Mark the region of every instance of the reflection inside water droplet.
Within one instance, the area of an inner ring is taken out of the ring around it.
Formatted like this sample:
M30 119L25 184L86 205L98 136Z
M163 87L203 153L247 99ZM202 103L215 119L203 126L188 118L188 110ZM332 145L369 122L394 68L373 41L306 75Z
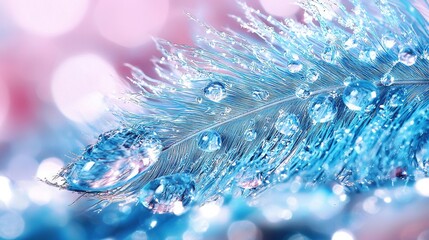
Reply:
M225 98L226 96L226 90L225 85L219 82L210 82L204 89L204 94L206 98L214 102L218 102Z
M192 175L185 173L178 173L173 175L163 176L158 178L146 184L141 190L139 194L139 202L143 204L146 208L150 209L155 213L161 214L168 213L172 213L179 215L183 213L192 201L193 197L194 197L195 185Z
M278 118L275 124L275 128L281 133L287 136L291 136L297 133L300 129L300 124L299 120L295 114L290 114L282 113Z
M308 112L311 119L315 122L323 123L326 122L333 120L335 116L337 113L337 108L335 104L335 100L329 95L322 94L312 99L308 108Z
M350 110L357 111L369 111L373 108L376 101L379 95L377 87L375 85L368 81L359 80L351 83L344 89L342 98L344 103Z
M213 130L209 130L202 133L198 136L197 140L197 144L200 149L206 152L213 152L220 149L222 144L222 140L220 135L217 131Z

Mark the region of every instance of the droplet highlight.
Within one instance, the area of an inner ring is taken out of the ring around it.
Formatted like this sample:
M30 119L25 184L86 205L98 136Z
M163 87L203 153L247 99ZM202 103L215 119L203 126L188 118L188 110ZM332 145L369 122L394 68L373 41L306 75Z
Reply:
M398 61L407 66L411 66L414 65L417 59L417 55L415 51L415 50L410 47L406 47L401 49L398 55Z
M257 132L253 129L247 129L244 133L244 137L245 141L250 141L248 142L255 140L257 136Z
M297 61L292 61L288 64L287 68L288 67L289 72L294 73L300 72L302 70L303 66L301 62Z
M377 87L369 81L360 80L351 83L344 89L342 98L344 103L350 110L357 111L369 111L373 108L376 101L379 95Z
M328 122L332 120L333 120L337 113L337 108L335 104L335 100L329 95L322 94L312 99L308 108L308 113L313 122L321 123Z
M290 114L282 113L278 118L274 126L275 126L276 130L283 134L284 135L288 136L292 136L297 133L300 129L300 122L298 118L295 114Z
M212 152L216 151L220 149L222 145L222 140L220 135L217 131L213 130L209 130L202 133L198 136L197 141L198 148L206 152Z
M80 159L74 163L70 169L65 173L64 177L68 185L68 189L89 192L95 192L107 190L122 186L135 176L145 171L157 161L162 150L162 144L156 133L136 130L137 129L122 129L107 132L99 136L97 143L86 148Z
M311 94L310 88L308 84L302 84L296 88L295 95L299 98L303 99L307 99Z
M255 99L259 101L264 101L268 99L269 97L269 92L265 90L264 90L257 89L252 91L252 97Z
M306 80L311 83L312 83L316 82L319 78L320 75L318 71L314 69L308 69L306 73Z
M147 208L158 214L172 213L179 215L183 213L193 200L195 189L195 182L193 179L192 175L185 173L177 173L171 175L163 176L149 182L141 189L138 198L140 203Z
M223 83L219 82L210 82L204 89L204 96L208 99L214 102L219 102L227 96L226 91L226 89Z

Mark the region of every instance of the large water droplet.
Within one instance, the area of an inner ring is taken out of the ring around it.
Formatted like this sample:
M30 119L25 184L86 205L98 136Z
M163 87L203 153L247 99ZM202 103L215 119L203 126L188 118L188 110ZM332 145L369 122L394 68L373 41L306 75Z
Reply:
M296 115L294 114L290 114L282 113L278 118L275 124L275 128L281 133L287 136L291 136L295 134L299 131L300 127L300 122Z
M218 102L225 98L226 96L226 89L223 83L219 82L210 82L204 89L204 93L205 97L214 102Z
M220 135L217 131L213 130L209 130L202 133L198 136L197 140L197 144L200 149L206 152L213 152L220 149L222 144L222 140Z
M306 75L306 79L308 82L313 83L318 80L318 79L320 75L318 71L314 69L308 69Z
M291 61L288 65L288 70L292 73L296 73L301 71L303 67L302 63L298 61Z
M344 89L342 98L344 103L350 110L357 111L368 111L372 109L379 95L377 87L375 85L368 81L359 80L351 83Z
M384 85L385 86L391 86L394 82L394 77L390 74L389 73L385 74L380 80L380 83Z
M147 183L141 190L139 194L139 202L141 203L147 208L158 214L173 213L179 215L185 211L187 206L192 202L194 196L195 184L192 175L185 173L174 174L160 177Z
M121 129L107 132L99 136L97 143L87 148L78 161L74 163L68 172L64 176L69 189L91 192L103 191L115 188L124 185L128 180L145 171L157 161L162 150L161 142L155 133L147 132L134 129Z
M345 78L343 82L344 85L347 86L351 83L357 80L356 77L352 76L349 76Z
M296 88L295 95L299 98L303 99L307 99L311 94L310 88L308 84L302 84Z
M376 49L372 48L366 48L362 50L361 50L359 54L359 60L365 62L369 63L374 61L376 59L377 53Z
M265 90L255 89L257 90L253 90L252 95L252 97L256 99L257 100L262 101L263 99L263 101L267 100L269 96L269 92Z
M314 122L317 122L322 123L330 121L334 118L337 113L337 108L335 104L335 100L329 95L322 94L312 99L308 108L308 111L309 115Z
M257 132L254 129L250 128L251 129L247 129L244 133L244 137L245 141L251 141L255 140L257 136Z
M398 58L399 62L400 62L407 66L411 66L415 63L417 59L417 55L415 51L410 47L405 47L401 49L398 55Z

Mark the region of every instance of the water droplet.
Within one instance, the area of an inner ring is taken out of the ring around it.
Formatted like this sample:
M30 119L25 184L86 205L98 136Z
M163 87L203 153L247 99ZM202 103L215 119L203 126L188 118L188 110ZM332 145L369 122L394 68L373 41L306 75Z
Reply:
M244 133L244 137L245 141L251 141L255 140L257 136L257 132L253 129L247 129Z
M222 144L222 140L220 135L217 131L213 130L209 130L202 133L198 136L197 140L197 144L200 149L206 152L213 152L220 149Z
M388 74L386 74L380 79L380 83L384 85L385 86L391 86L394 82L394 77L390 74L386 73Z
M326 47L321 55L322 59L327 62L330 63L334 64L336 62L337 54L337 53L334 47L329 46L327 47Z
M319 72L314 69L308 69L306 74L306 78L308 82L313 83L318 80L319 76L320 76Z
M238 174L236 178L238 186L244 189L252 189L256 188L262 184L262 174L259 172L244 172L246 173L242 173Z
M204 93L205 97L214 102L218 102L225 98L226 96L226 89L223 83L219 82L210 82L204 89Z
M367 111L372 108L373 108L376 101L379 95L377 87L375 85L368 81L359 80L351 83L344 89L343 94L343 101L346 106L351 110L356 111Z
M324 122L332 121L337 113L337 108L335 104L335 100L329 95L322 94L312 99L308 108L308 111L309 115L314 122L324 123Z
M97 143L91 146L87 147L79 160L73 164L69 171L64 176L68 184L68 189L92 192L103 191L115 188L124 185L128 180L145 171L157 161L162 150L161 142L155 133L146 132L133 129L121 129L107 132L99 136Z
M359 60L365 62L369 63L374 61L375 60L377 56L377 52L376 49L372 48L366 48L362 50L361 50L359 54Z
M307 99L311 94L310 88L308 84L302 84L296 88L295 95L299 98L303 99Z
M410 47L406 47L401 49L398 55L398 58L399 62L400 62L407 66L411 66L415 63L417 59L417 55L415 51Z
M253 95L251 96L257 100L262 101L263 99L263 101L267 100L269 96L269 92L265 90L264 90L256 89L258 90L253 90L252 94Z
M146 184L141 190L138 197L141 204L155 213L161 214L168 213L172 213L179 215L185 211L187 206L192 202L194 195L195 187L195 183L191 175L186 173L178 173L170 175L163 176L153 180Z
M300 121L299 120L295 114L280 114L275 124L275 128L281 133L287 136L291 136L295 134L300 130L299 125L300 125Z
M393 34L392 33L388 33L383 35L381 40L384 47L388 49L389 49L393 48L396 43L396 40Z
M292 73L296 73L301 71L303 67L302 63L298 61L291 61L288 65L288 70Z
M386 105L395 108L401 106L404 104L407 97L407 93L406 89L402 88L392 88L388 93L387 97L387 101Z

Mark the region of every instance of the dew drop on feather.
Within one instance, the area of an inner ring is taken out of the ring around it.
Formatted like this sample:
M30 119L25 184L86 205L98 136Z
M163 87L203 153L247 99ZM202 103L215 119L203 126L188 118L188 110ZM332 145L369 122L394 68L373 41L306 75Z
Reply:
M183 213L193 200L195 188L195 182L191 174L183 173L177 173L172 175L162 176L153 180L148 183L140 190L138 198L140 203L147 208L158 214L172 213L179 215Z

